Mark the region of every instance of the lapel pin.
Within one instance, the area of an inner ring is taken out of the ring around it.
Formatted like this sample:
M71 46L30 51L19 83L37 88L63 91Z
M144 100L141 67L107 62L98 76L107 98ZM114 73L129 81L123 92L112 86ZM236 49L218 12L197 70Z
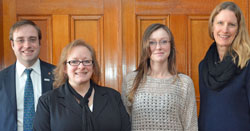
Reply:
M46 78L44 78L44 81L50 81L50 79Z

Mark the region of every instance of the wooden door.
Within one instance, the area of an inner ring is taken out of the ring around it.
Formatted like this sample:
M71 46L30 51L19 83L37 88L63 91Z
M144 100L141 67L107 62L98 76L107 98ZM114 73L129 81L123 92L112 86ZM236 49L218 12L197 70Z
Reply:
M169 26L172 31L175 38L177 53L177 64L179 72L185 73L191 77L194 82L197 104L199 107L198 64L203 58L208 48L212 42L208 35L208 22L209 16L212 10L216 5L225 0L134 0L47 0L0 0L0 9L2 14L0 18L0 69L6 67L14 62L15 58L8 39L9 31L10 27L18 20L23 19L28 19L32 20L39 25L42 30L42 47L40 57L44 60L53 64L57 64L62 48L71 41L79 38L83 39L94 47L97 53L97 58L101 68L102 77L101 84L115 89L121 91L121 85L122 79L127 73L136 69L139 60L140 44L141 36L148 25L154 23L161 23ZM232 0L240 6L246 18L246 22L250 25L249 21L250 11L249 0Z

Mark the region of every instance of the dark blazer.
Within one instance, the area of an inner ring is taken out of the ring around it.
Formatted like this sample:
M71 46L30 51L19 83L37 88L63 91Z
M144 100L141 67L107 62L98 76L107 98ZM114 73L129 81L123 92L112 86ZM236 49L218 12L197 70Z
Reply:
M16 131L17 129L17 112L16 93L16 64L13 64L0 72L0 130L11 131ZM44 93L49 90L53 89L53 80L52 71L54 68L54 66L48 63L44 62L40 60L41 75L42 87L42 93Z
M48 92L40 97L38 104L34 122L34 130L41 131L82 131L82 119L81 114L82 110L80 106L77 102L66 84L65 84L59 88L53 90ZM95 85L94 88L95 91L93 103L93 112L94 118L98 127L98 131L130 131L131 129L130 119L128 114L121 100L120 93L111 88Z

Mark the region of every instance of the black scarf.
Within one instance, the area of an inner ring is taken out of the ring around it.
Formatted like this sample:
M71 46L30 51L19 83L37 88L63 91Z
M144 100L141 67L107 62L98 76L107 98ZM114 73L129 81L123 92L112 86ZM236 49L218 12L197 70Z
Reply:
M92 93L93 88L94 84L91 80L90 82L90 87L84 97L83 97L79 94L71 87L69 83L68 84L69 89L72 94L80 101L80 102L79 106L80 105L82 109L82 131L95 131L96 126L93 115L89 108L88 104L89 100L88 100Z
M222 90L225 86L234 76L240 72L240 70L234 62L232 56L228 54L224 56L223 60L221 61L220 61L216 45L215 41L210 47L204 59L204 66L202 70L202 74L204 78L204 80L205 86L213 90L217 90L218 91ZM238 58L236 58L236 63L238 62Z

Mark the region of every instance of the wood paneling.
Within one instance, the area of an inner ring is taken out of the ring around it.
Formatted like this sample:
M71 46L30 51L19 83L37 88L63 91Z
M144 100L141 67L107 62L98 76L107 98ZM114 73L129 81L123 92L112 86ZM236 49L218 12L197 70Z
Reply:
M60 55L62 50L70 41L70 31L69 26L70 24L69 20L69 16L67 15L54 15L52 16L53 22L52 21L53 29L53 64L55 64L56 65L59 61Z
M156 0L158 1L152 0L146 0L148 1L142 0L135 0L137 1L136 6L136 12L140 13L141 14L163 14L167 13L176 14L195 14L197 13L202 14L206 13L210 11L210 9L214 8L217 3L215 2L211 2L211 0ZM205 4L206 3L208 4Z
M101 84L115 89L121 91L121 86L122 78L129 72L135 70L138 64L140 54L140 43L142 35L146 27L152 23L162 23L169 26L175 38L177 53L177 63L178 71L187 74L192 78L194 82L198 105L199 105L198 68L199 61L204 57L205 53L212 42L208 34L208 18L211 12L216 5L225 0L135 0L74 0L74 3L70 0L2 0L2 19L0 16L0 35L1 41L0 48L0 69L6 67L14 62L15 58L8 39L9 35L9 29L17 20L22 18L34 20L41 28L43 33L42 43L41 58L56 65L60 56L61 51L63 47L73 40L79 38L83 39L95 48L102 72ZM249 31L250 25L249 19L250 15L250 0L231 0L240 6L245 16Z
M208 22L209 16L189 16L188 19L188 71L189 77L190 75L193 80L195 89L196 98L198 107L199 110L200 99L199 88L199 78L198 67L200 62L204 57L208 49L212 42L208 34L208 28L204 28L204 27L208 27Z
M121 12L121 1L119 0L104 0L104 60L105 66L104 70L105 76L105 85L106 85L113 88L117 90L121 90L122 74L122 68L121 70L122 64L122 41L121 37L122 33Z
M18 18L16 19L20 20L24 19L31 20L37 24L40 27L42 35L41 44L41 48L39 56L41 59L47 62L52 63L52 45L53 47L52 40L52 25L51 16L30 16L20 15L16 17Z
M187 16L185 15L178 15L173 14L170 18L170 29L172 32L174 37L176 49L176 53L177 61L176 59L178 72L185 73L183 74L188 74L187 61L188 63L187 58L188 55L187 50L188 52L187 45L187 34L188 36L187 27Z
M75 1L67 0L16 0L16 9L18 13L23 14L52 14L57 15L76 14L102 14L103 12L103 0L73 0ZM32 9L32 13L31 11Z
M135 4L135 0L122 0L122 46L123 44L122 53L122 64L123 76L124 76L129 72L134 71L136 68L137 62L138 60L135 54L133 53L137 52L137 47L138 44L136 40L136 21ZM137 54L139 53L135 53Z
M103 51L103 16L71 16L71 41L75 40L76 39L83 39L86 43L90 44L94 48L96 52L96 56L102 72L104 70L103 57L104 56ZM104 84L104 73L102 73L101 80L101 84Z
M3 0L3 32L3 49L4 49L3 53L4 63L4 67L6 67L12 64L13 64L16 59L11 47L9 39L9 32L11 27L16 21L16 1L14 0Z
M136 13L139 14L164 14L168 13L175 14L206 14L211 12L213 8L215 8L216 5L227 0L136 0ZM246 14L247 9L248 5L248 0L229 0L235 2L236 4L240 6L244 13Z

